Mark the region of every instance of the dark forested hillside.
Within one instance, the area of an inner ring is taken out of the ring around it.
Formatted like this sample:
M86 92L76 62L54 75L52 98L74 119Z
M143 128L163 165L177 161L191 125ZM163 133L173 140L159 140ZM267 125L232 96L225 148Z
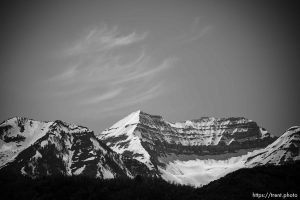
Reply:
M196 193L204 199L254 199L253 195L261 194L265 195L266 194L270 196L271 192L273 195L277 195L287 196L291 194L297 194L298 198L300 194L299 190L300 186L300 163L299 161L293 164L289 164L278 166L271 166L266 165L253 168L245 169L241 169L229 174L224 177L210 183L202 188L197 190ZM289 199L298 199L296 198L286 198ZM257 195L256 199L258 199ZM271 197L268 198L272 199Z
M134 179L120 179L102 180L80 176L66 177L59 176L34 179L17 175L2 171L0 175L0 185L1 199L126 199L181 199L255 199L252 194L264 194L268 192L275 194L298 194L300 182L300 177L299 173L300 167L299 161L298 163L280 166L263 166L250 169L242 169L232 173L201 188L195 188L188 186L182 186L168 183L160 179L145 178L139 176Z

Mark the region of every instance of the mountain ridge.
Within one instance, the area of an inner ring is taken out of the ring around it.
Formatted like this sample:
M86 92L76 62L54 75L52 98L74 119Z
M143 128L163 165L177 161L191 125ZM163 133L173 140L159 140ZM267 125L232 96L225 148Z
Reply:
M213 146L219 146L220 151L224 149L224 145L234 148L241 148L245 144L255 146L254 141L259 138L268 138L271 142L274 136L257 126L257 124L251 120L247 120L246 118L220 118L220 120L215 118L209 121L200 121L194 122L187 120L184 122L177 122L173 123L166 121L160 115L151 115L139 110L130 114L114 124L110 128L106 129L101 133L97 133L97 137L102 140L115 151L119 153L128 153L128 151L134 153L145 148L152 149L159 146L163 147L167 145L174 150L180 146L187 151L194 153L196 152L189 149L188 146L203 147L200 154L214 154L218 149L218 147L214 148ZM148 160L146 162L150 163L149 156L145 153L144 157L136 156L136 159L141 160ZM164 155L171 152L165 152L163 148L159 152ZM127 144L129 149L124 148L125 145L118 146L120 144ZM131 143L132 140L136 140L137 146ZM209 146L212 148L205 148L205 146ZM250 135L253 141L251 141Z
M85 127L67 123L60 120L48 123L45 131L32 141L24 145L21 140L18 144L18 150L12 149L15 141L10 141L3 145L5 141L1 141L1 158L8 156L8 158L2 162L0 168L10 168L32 177L43 175L53 175L57 174L68 175L76 175L81 174L95 177L108 178L113 178L123 176L134 177L136 172L132 168L140 168L147 171L142 164L125 157L117 154L112 151L103 143L95 137L94 132ZM1 139L11 136L20 135L26 139L31 135L34 135L35 131L33 125L36 121L27 120L17 122L17 127L11 128L12 125L7 124L12 121L6 121L6 123L0 125L1 131ZM10 146L3 150L4 145ZM8 126L10 129L4 128Z
M22 117L15 117L4 121L0 126L0 169L13 169L17 172L32 177L47 175L60 174L69 176L82 175L104 179L108 178L127 177L132 178L138 175L154 177L159 177L172 182L197 186L202 186L231 172L243 168L250 168L259 165L278 165L299 160L299 127L292 127L284 134L276 140L274 136L251 120L241 117L222 118L204 117L194 120L188 120L181 122L167 122L162 116L149 114L139 110L130 114L102 132L96 133L86 127L68 123L58 120L51 122L42 122ZM278 157L271 156L274 151ZM288 146L277 145L284 143Z

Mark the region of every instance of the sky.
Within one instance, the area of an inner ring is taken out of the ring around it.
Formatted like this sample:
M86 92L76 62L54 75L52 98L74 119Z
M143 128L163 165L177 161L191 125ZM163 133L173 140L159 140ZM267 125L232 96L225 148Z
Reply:
M165 0L155 1L132 0L66 1L21 1L1 1L0 66L1 83L0 88L0 122L16 115L44 121L61 120L86 126L97 132L102 131L130 113L140 109L151 114L161 115L168 121L182 121L206 116L221 117L245 117L255 121L275 135L281 135L289 126L300 125L300 86L299 82L300 68L300 33L299 20L300 10L295 1L237 1Z

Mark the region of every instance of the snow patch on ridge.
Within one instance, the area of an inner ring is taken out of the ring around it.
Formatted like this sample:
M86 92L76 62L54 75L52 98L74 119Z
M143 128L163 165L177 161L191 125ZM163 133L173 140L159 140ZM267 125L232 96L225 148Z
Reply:
M95 150L101 150L104 155L108 154L107 153L107 151L100 145L98 141L93 138L90 138L91 142L92 142L94 147L95 147Z
M78 175L82 173L86 166L85 165L79 168L72 174L77 175Z
M36 154L32 157L36 160L40 158L42 158L42 156L39 151L36 151Z
M114 174L111 173L111 171L105 168L102 168L103 178L104 179L111 179L115 178Z

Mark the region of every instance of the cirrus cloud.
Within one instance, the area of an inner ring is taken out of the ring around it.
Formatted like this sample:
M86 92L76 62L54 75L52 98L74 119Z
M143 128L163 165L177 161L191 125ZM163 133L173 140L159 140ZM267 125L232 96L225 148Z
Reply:
M75 42L71 45L63 50L63 58L67 64L62 66L62 71L47 80L47 84L51 85L51 89L50 95L60 98L71 99L79 106L83 106L89 108L96 106L101 107L103 111L110 111L119 110L125 107L150 100L162 94L164 90L164 84L159 78L160 74L167 70L171 69L176 63L177 58L173 57L169 57L161 59L154 58L143 44L147 38L148 33L138 33L134 32L127 34L121 34L118 27L114 27L110 29L105 26L104 27L90 30Z
M87 35L84 36L77 41L70 47L65 50L66 55L74 56L75 55L81 55L102 52L122 47L133 44L145 39L148 33L138 34L134 32L133 32L127 35L121 35L116 26L114 28L110 29L105 26L101 28L92 28L94 29L88 31Z

